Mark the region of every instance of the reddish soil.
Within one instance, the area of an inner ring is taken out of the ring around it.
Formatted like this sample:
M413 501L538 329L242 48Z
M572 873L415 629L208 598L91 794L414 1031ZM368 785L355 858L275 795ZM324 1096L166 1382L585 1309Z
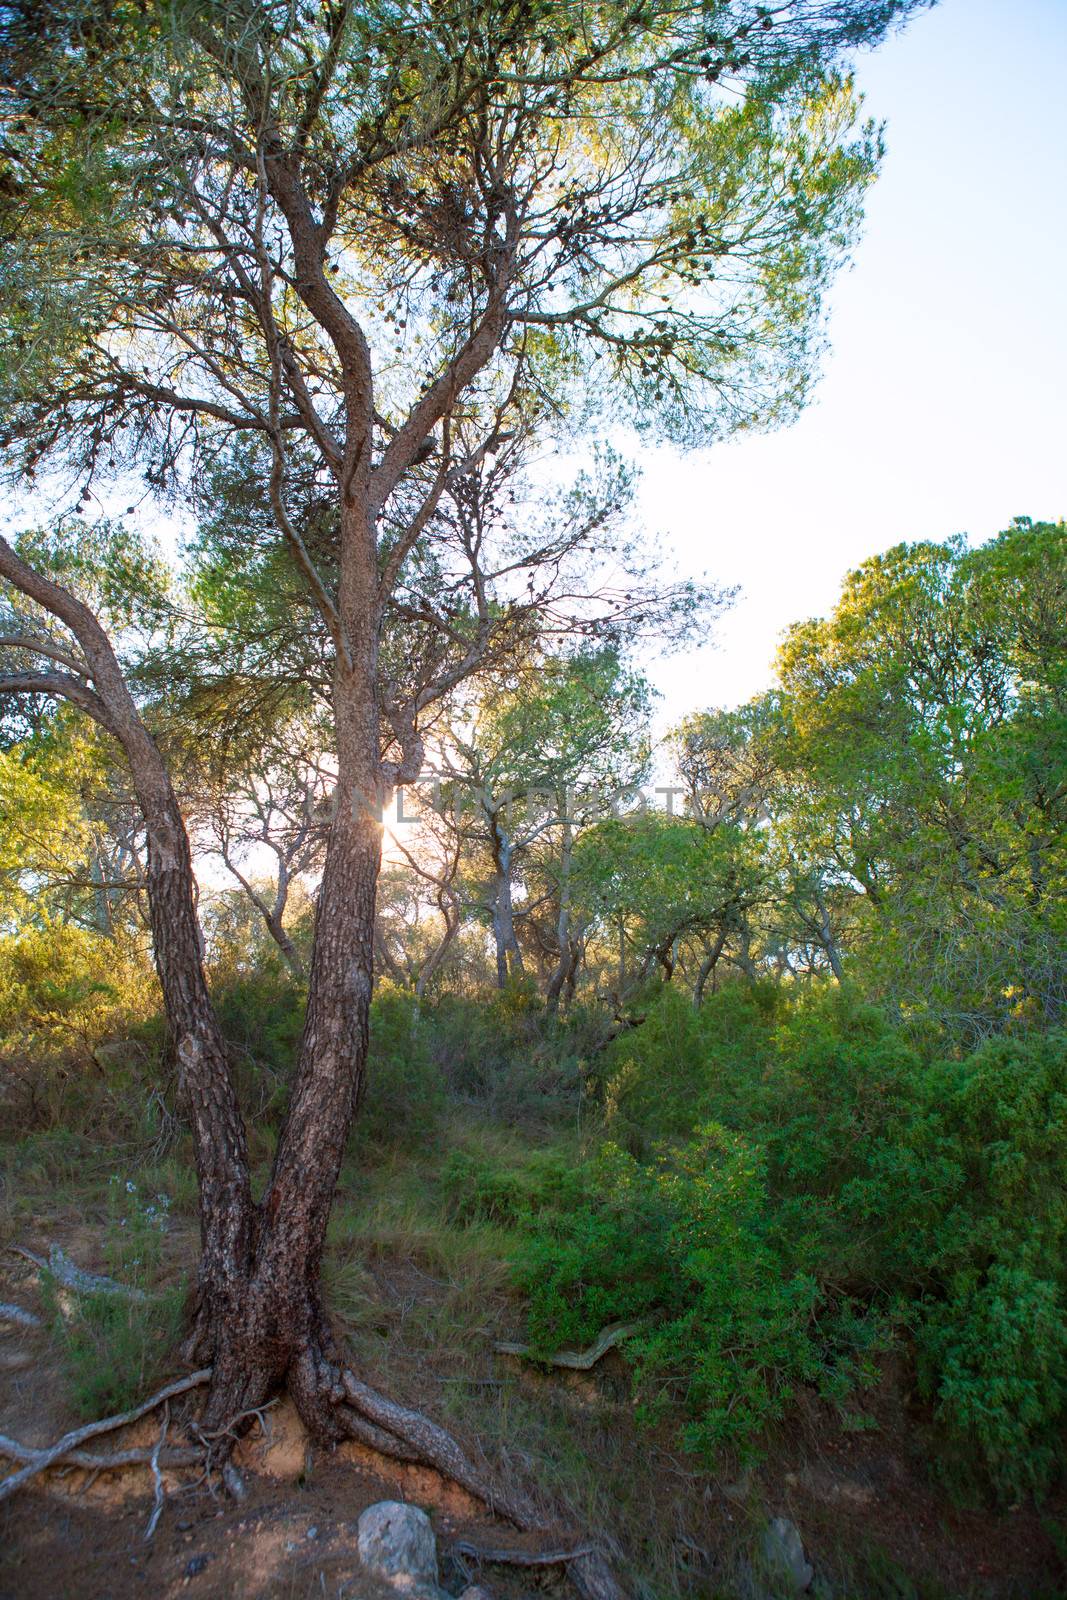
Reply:
M356 1524L361 1510L378 1500L399 1498L398 1485L349 1463L324 1461L300 1487L267 1479L249 1479L247 1500L239 1506L228 1500L217 1502L205 1493L170 1500L151 1542L144 1539L152 1499L143 1496L104 1508L49 1494L26 1494L0 1505L0 1597L4 1600L131 1600L135 1597L192 1600L303 1600L303 1596L344 1600L398 1600L398 1592L366 1575L356 1556ZM465 1575L448 1560L448 1544L459 1537L480 1543L500 1542L501 1532L483 1522L459 1521L424 1499L424 1509L433 1514L444 1576L461 1589Z

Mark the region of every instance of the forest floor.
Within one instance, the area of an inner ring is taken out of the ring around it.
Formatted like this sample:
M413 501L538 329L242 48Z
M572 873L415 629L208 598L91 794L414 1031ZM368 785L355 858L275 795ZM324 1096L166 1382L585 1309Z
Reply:
M727 1597L742 1593L749 1559L768 1516L788 1516L800 1529L809 1558L835 1600L1061 1600L1067 1593L1067 1500L998 1510L955 1497L930 1474L921 1416L911 1409L902 1374L888 1368L860 1412L846 1415L816 1399L773 1438L761 1466L741 1474L727 1465L718 1479L674 1450L667 1433L635 1427L623 1363L611 1353L590 1374L546 1374L494 1351L496 1340L522 1337L521 1310L509 1289L507 1265L493 1230L452 1227L417 1198L425 1187L414 1157L369 1183L364 1173L338 1201L327 1280L341 1329L367 1380L445 1421L500 1475L533 1495L540 1517L567 1532L592 1531L614 1551L618 1569L643 1600ZM419 1503L434 1518L445 1585L457 1593L470 1578L448 1551L457 1538L485 1546L524 1542L462 1492L423 1469L399 1466L353 1444L331 1453L311 1449L292 1410L283 1403L238 1448L248 1495L241 1503L170 1477L165 1507L152 1540L144 1538L153 1499L145 1467L98 1476L70 1469L0 1503L0 1600L123 1600L134 1596L377 1599L386 1594L358 1566L355 1528L361 1509L380 1498ZM45 1314L35 1269L12 1245L44 1255L56 1243L86 1270L107 1271L102 1187L86 1179L46 1192L38 1180L0 1211L0 1299ZM0 1432L35 1446L50 1442L81 1420L60 1324L54 1318L33 1330L0 1325ZM565 1589L560 1568L518 1573L496 1565L479 1576L501 1600ZM193 1217L177 1212L168 1231L161 1273L166 1282L187 1281L196 1255ZM148 1419L102 1443L152 1443L159 1423ZM175 1372L160 1350L162 1381Z

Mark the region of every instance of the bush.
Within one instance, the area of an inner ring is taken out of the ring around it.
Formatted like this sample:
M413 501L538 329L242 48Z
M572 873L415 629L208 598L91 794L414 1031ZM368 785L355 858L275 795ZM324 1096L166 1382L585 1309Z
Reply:
M507 1228L524 1225L533 1229L544 1219L549 1226L552 1213L575 1206L587 1196L589 1180L588 1171L559 1151L531 1151L522 1163L505 1165L467 1149L452 1151L442 1171L442 1187L452 1220L466 1224L485 1222Z
M132 1100L143 1101L144 1069L159 1066L159 1032L151 1023L159 1000L156 981L143 950L128 940L113 939L67 924L45 922L0 939L0 1065L5 1125L36 1129L78 1125L97 1108L102 1083L110 1097L109 1120L125 1122L139 1114ZM136 1079L136 1094L127 1096Z
M674 1403L684 1412L683 1436L688 1446L708 1457L724 1445L748 1455L768 1422L779 1415L800 1383L815 1383L827 1392L841 1392L869 1372L855 1339L843 1357L831 1354L834 1342L816 1319L834 1320L813 1278L788 1268L773 1240L765 1179L758 1150L733 1131L709 1123L681 1150L665 1150L646 1165L614 1146L605 1146L594 1165L585 1201L524 1247L519 1264L520 1280L531 1298L530 1331L535 1347L547 1353L561 1345L588 1342L605 1324L620 1321L637 1323L624 1348L633 1366L640 1411L649 1420Z
M371 1009L366 1098L355 1130L357 1138L402 1149L416 1148L434 1133L444 1108L444 1085L431 1054L428 1030L414 994L383 983L376 991Z
M445 1083L454 1095L477 1104L503 1122L540 1128L580 1109L584 1092L583 1061L593 1029L590 1014L577 1007L565 1022L548 1016L531 985L517 980L501 991L477 998L447 994L423 1013L432 1055Z
M714 997L699 1011L668 991L652 1004L646 1023L612 1046L605 1075L604 1115L612 1141L591 1166L590 1176L524 1246L519 1276L530 1297L530 1335L541 1350L591 1339L606 1322L639 1319L643 1327L625 1345L646 1415L678 1401L688 1443L705 1453L727 1443L747 1450L802 1383L838 1397L871 1374L871 1357L894 1330L914 1359L918 1384L941 1431L947 1460L967 1460L1001 1495L1043 1490L1053 1479L1067 1406L1067 1054L1064 1035L1001 1036L959 1060L925 1058L905 1031L843 987L814 988L794 995L735 987Z
M1002 1495L1043 1489L1053 1481L1061 1454L1059 1434L1067 1417L1067 1197L1062 1176L1067 1168L1067 1038L1061 1034L994 1038L961 1060L936 1062L922 1076L913 1119L901 1143L879 1150L867 1184L856 1184L845 1199L856 1202L861 1224L882 1215L880 1257L914 1333L920 1385L944 1428L954 1459L972 1458Z
M212 995L218 1020L228 1047L243 1104L251 1107L251 1123L273 1127L279 1123L287 1105L292 1073L303 1025L306 999L303 988L292 980L277 961L271 960L255 970L213 974Z
M946 1299L922 1310L917 1331L918 1370L922 1391L935 1401L935 1415L947 1430L955 1459L982 1466L998 1495L1009 1498L1046 1489L1058 1468L1062 1451L1062 1424L1067 1403L1067 1323L1061 1286L1021 1268L997 1263L980 1277L960 1276Z

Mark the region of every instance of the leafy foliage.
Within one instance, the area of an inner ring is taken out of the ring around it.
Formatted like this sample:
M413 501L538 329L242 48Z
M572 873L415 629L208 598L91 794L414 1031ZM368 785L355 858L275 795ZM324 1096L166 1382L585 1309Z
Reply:
M625 1347L645 1413L680 1406L689 1445L710 1456L725 1442L746 1451L802 1385L839 1400L873 1375L872 1357L893 1340L910 1350L945 1447L1007 1495L1043 1489L1056 1471L1056 1442L1067 1405L1067 1213L1059 1177L1067 1151L1067 1042L1062 1035L989 1042L968 1057L927 1060L876 1011L841 990L799 997L734 990L696 1010L665 994L646 1028L618 1048L606 1092L608 1128L624 1127L635 1156L608 1142L566 1192L524 1192L508 1202L513 1217L525 1208L530 1237L521 1254L520 1279L531 1299L531 1336L543 1351L588 1341L608 1322L640 1321ZM493 1183L483 1174L477 1193L493 1195Z

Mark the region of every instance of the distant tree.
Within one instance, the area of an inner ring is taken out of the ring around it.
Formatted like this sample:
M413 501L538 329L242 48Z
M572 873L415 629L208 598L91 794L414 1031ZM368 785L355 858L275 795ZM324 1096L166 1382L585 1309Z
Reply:
M293 883L317 873L324 859L334 784L333 774L322 756L315 730L290 721L276 732L271 742L238 767L216 772L202 788L193 808L201 847L218 858L257 911L294 978L304 977L304 961L287 925L287 912Z
M861 952L867 977L914 1014L926 1014L968 1035L1033 1012L1050 1022L1063 1015L1067 992L1062 909L1067 836L1067 527L1020 520L993 542L970 551L963 541L898 546L850 574L832 616L792 628L781 651L777 759L781 775L779 828L856 908L851 936Z
M575 837L584 826L610 809L621 792L642 781L647 770L649 691L646 681L623 665L614 646L557 656L536 656L505 682L488 681L476 702L439 730L440 802L434 832L449 834L456 843L454 879L462 864L466 883L462 898L483 913L492 927L498 987L524 973L524 957L517 924L531 915L530 895L518 911L515 904L516 883L543 888L535 903L548 902L554 909L553 966L546 979L546 999L554 1010L579 957L572 921L571 878Z

